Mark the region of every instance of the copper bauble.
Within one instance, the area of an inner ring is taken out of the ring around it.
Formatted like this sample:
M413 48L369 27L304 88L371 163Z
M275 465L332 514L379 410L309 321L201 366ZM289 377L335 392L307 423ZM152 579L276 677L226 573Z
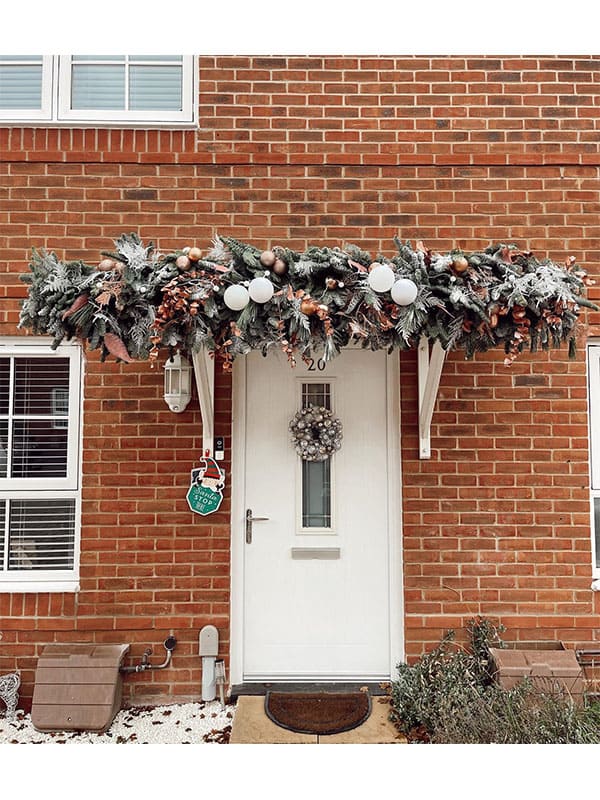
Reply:
M301 301L300 311L306 315L310 315L315 314L318 308L318 303L311 298L306 298Z
M272 269L274 273L280 276L285 275L288 270L288 266L284 260L277 258L273 264Z
M262 265L269 268L273 266L276 262L277 258L274 252L270 250L267 250L262 252L259 259Z
M460 274L465 272L469 267L469 262L464 256L454 257L452 263L452 268L456 273Z
M193 261L198 261L201 257L201 251L199 248L195 247L191 247L187 254L189 259Z
M190 259L185 255L180 255L176 260L176 264L179 269L185 270L189 268L190 264Z
M329 277L325 279L325 283L326 287L329 290L333 290L337 288L338 286L338 282L335 278Z

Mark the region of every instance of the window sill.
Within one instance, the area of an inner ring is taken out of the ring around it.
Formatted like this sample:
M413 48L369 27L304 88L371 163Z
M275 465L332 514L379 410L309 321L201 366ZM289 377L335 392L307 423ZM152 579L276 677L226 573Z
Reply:
M124 120L106 121L102 120L90 121L75 120L56 122L58 121L28 120L0 120L0 128L23 128L46 129L112 129L165 130L199 130L199 122L164 122L142 121L128 121Z
M79 580L51 581L8 581L0 578L0 594L13 593L74 593L80 590Z

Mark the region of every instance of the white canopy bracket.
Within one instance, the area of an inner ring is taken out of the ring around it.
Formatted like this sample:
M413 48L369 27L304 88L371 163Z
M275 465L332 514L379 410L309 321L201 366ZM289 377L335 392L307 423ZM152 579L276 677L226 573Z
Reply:
M214 358L210 357L208 350L204 348L192 354L192 359L201 412L203 436L202 455L208 454L213 456L214 436L214 396L215 370Z
M437 398L441 374L445 358L446 352L438 341L434 341L430 354L429 341L426 337L421 337L418 348L418 376L419 398L419 458L424 459L431 458L430 431L432 417Z

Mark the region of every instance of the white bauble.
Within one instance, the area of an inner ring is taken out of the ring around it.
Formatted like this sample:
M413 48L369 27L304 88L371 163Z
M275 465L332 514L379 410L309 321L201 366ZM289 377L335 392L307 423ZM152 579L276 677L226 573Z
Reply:
M250 282L248 290L250 298L255 302L263 304L267 302L272 298L274 291L273 285L266 277L259 277L254 279Z
M381 293L389 291L395 282L395 275L392 269L384 264L380 264L372 269L369 273L368 278L368 285L375 291Z
M238 284L228 286L224 293L224 301L226 306L232 310L241 310L248 304L250 297L248 291L245 287Z
M415 283L411 279L402 278L395 282L391 290L391 295L394 302L401 306L407 306L414 302L418 293L418 289Z

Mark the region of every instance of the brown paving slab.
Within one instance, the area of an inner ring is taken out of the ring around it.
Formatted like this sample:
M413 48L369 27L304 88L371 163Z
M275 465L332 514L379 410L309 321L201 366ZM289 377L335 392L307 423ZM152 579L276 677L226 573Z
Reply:
M301 734L289 731L274 724L266 715L264 711L265 696L240 696L237 701L236 709L230 739L230 744L317 744L317 735Z
M379 697L372 697L372 712L366 721L358 727L352 730L336 734L318 736L318 744L394 744L407 743L405 739L388 719L390 707L389 702L380 702Z

